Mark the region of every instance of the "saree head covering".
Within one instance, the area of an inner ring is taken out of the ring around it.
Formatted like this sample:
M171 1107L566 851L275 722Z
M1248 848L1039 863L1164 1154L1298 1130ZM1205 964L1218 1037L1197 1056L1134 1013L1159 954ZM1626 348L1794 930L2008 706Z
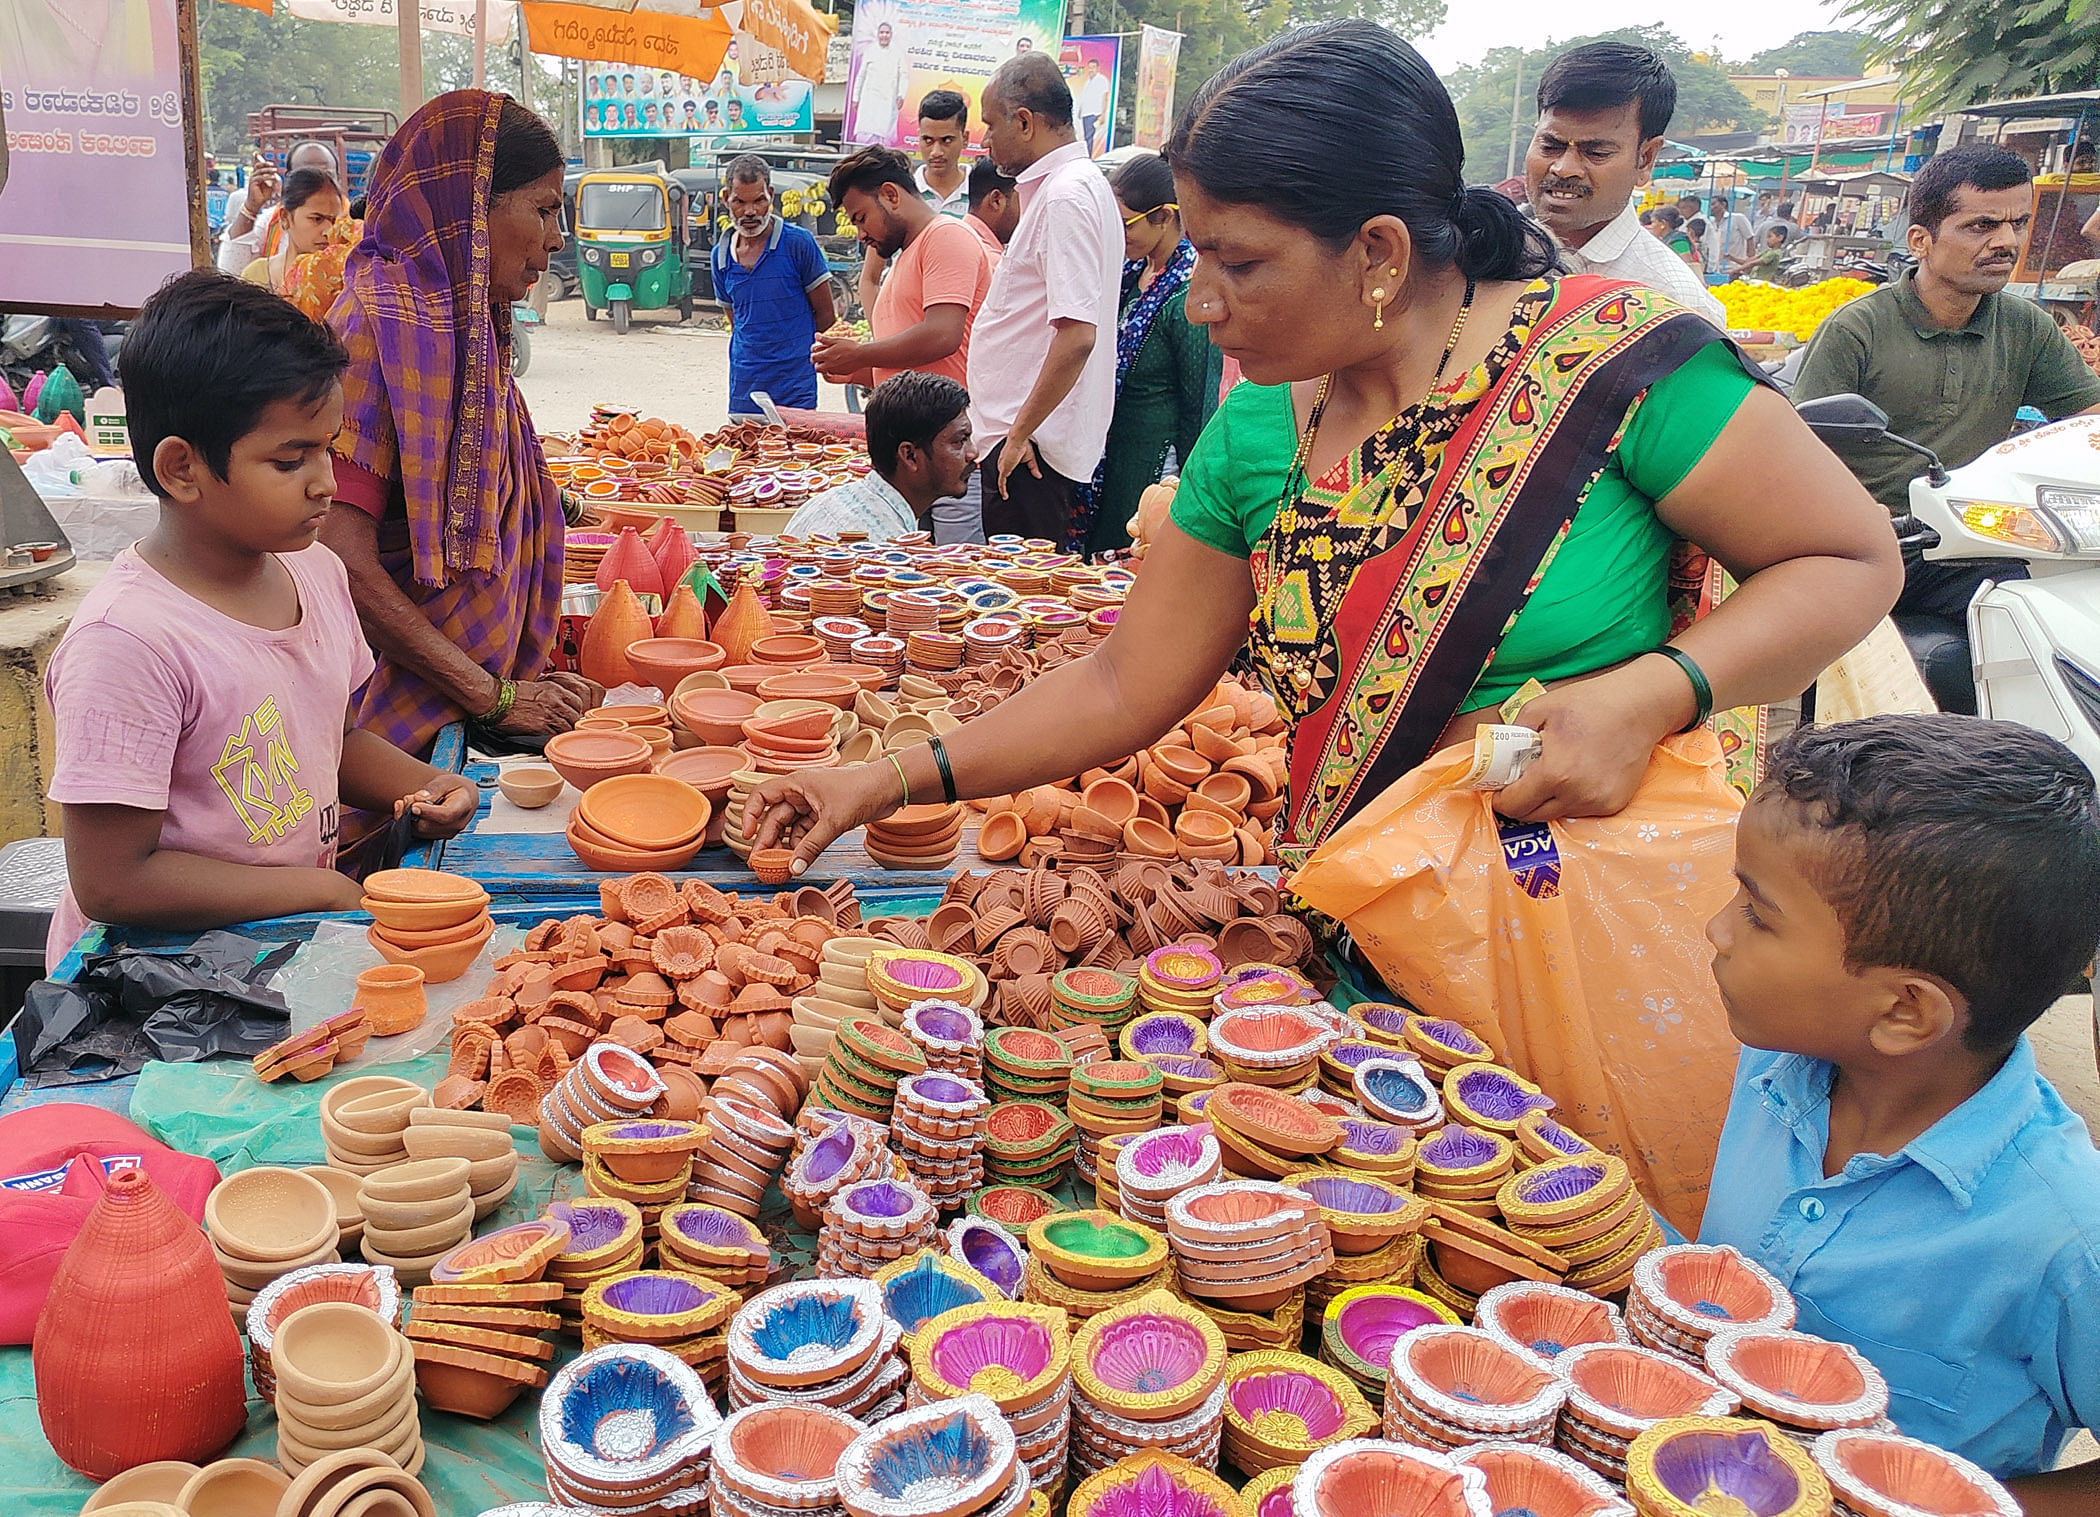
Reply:
M381 518L381 562L431 622L480 666L498 678L533 678L543 671L553 649L562 581L563 527L559 497L510 369L510 311L491 306L489 196L503 96L465 89L440 96L420 108L383 150L372 172L362 238L347 260L344 290L329 318L351 353L339 454L373 474L398 483L406 519ZM361 703L360 724L418 752L460 711L417 673L383 657Z

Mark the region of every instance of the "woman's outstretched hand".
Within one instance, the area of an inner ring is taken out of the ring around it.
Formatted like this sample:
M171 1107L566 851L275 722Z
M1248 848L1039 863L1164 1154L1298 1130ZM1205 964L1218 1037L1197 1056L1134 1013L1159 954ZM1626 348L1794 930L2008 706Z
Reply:
M771 778L748 795L742 820L743 834L757 848L792 848L794 856L790 871L799 877L833 840L853 828L884 817L904 804L896 767L885 759L852 767L811 769Z

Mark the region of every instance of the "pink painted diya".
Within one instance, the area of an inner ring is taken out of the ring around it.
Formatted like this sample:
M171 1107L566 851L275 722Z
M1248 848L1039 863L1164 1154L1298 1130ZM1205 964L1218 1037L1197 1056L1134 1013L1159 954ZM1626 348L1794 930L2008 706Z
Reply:
M1465 1447L1451 1456L1454 1463L1479 1470L1485 1476L1489 1506L1498 1517L1523 1512L1534 1517L1634 1517L1633 1509L1608 1482L1578 1461L1555 1450L1525 1443L1494 1441Z
M1020 1434L1037 1431L1041 1420L1029 1415L1050 1402L1062 1403L1071 1381L1070 1343L1064 1310L1030 1303L996 1301L956 1307L925 1323L915 1337L911 1351L912 1376L921 1396L939 1402L970 1394L989 1397Z
M1227 1351L1224 1335L1209 1317L1165 1290L1152 1290L1134 1301L1099 1312L1082 1324L1071 1345L1076 1393L1090 1405L1131 1421L1151 1423L1182 1417L1202 1406L1224 1379Z
M1154 1228L1164 1229L1164 1204L1182 1191L1216 1181L1222 1170L1222 1157L1216 1140L1207 1125L1184 1126L1176 1125L1141 1134L1125 1142L1115 1155L1114 1169L1118 1202L1125 1215Z
M1230 1485L1204 1468L1172 1455L1146 1449L1084 1479L1076 1488L1069 1504L1070 1517L1246 1517L1246 1511Z
M1385 1421L1387 1435L1422 1447L1451 1449L1492 1437L1539 1443L1549 1442L1566 1396L1566 1386L1527 1355L1520 1354L1476 1327L1433 1325L1416 1329L1397 1340L1390 1359Z
M1015 1434L987 1397L972 1395L920 1407L882 1421L848 1445L836 1464L840 1503L853 1517L969 1517L980 1510L1003 1514L1015 1486L1020 1497L1011 1509L1017 1513L1027 1504L1028 1482L1020 1470Z
M1873 1364L1852 1347L1791 1330L1747 1328L1720 1332L1707 1344L1707 1369L1720 1384L1740 1398L1746 1414L1762 1417L1785 1429L1811 1434L1827 1430L1872 1427L1888 1413L1888 1384Z
M829 1407L771 1403L737 1410L724 1419L714 1441L710 1488L714 1503L739 1517L761 1517L766 1511L817 1511L836 1507L838 1491L836 1469L842 1452L867 1429L859 1420Z
M1363 1517L1367 1514L1407 1513L1411 1517L1494 1517L1483 1472L1426 1449L1372 1438L1354 1438L1325 1447L1308 1457L1291 1483L1293 1517Z
M950 1256L988 1282L1006 1299L1018 1299L1024 1283L1027 1254L1025 1246L1004 1226L986 1217L964 1216L950 1224L944 1237Z
M1347 1288L1328 1302L1322 1317L1322 1357L1348 1374L1369 1395L1374 1393L1383 1398L1393 1347L1406 1333L1435 1324L1457 1325L1458 1319L1448 1307L1419 1291L1389 1282Z
M1823 1517L1832 1510L1832 1489L1808 1452L1784 1434L1763 1423L1724 1418L1671 1418L1645 1431L1629 1446L1626 1491L1637 1511L1648 1517L1711 1517L1714 1513L1745 1514L1749 1517Z
M1341 1372L1299 1353L1263 1350L1231 1357L1226 1368L1226 1422L1223 1445L1226 1456L1238 1470L1251 1474L1282 1465L1301 1464L1320 1448L1367 1434L1377 1426L1377 1418L1355 1387Z
M1617 1310L1610 1304L1584 1292L1548 1283L1517 1280L1492 1288L1481 1296L1475 1311L1475 1325L1546 1366L1569 1348L1588 1343L1628 1343L1630 1339Z
M1297 1472L1296 1466L1280 1466L1261 1473L1249 1479L1240 1490L1240 1501L1248 1517L1293 1517L1291 1486Z
M1966 1458L1893 1432L1846 1429L1822 1433L1811 1447L1811 1456L1834 1490L1834 1510L1842 1517L2018 1517L2020 1505L1997 1480Z

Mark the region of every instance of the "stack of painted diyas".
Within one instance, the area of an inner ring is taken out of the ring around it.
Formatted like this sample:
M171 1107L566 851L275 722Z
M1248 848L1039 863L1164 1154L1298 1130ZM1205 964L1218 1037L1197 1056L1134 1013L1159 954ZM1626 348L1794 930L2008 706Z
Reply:
M884 1313L880 1290L870 1281L831 1279L793 1282L765 1290L732 1318L728 1334L729 1402L737 1409L769 1401L828 1406L872 1424L903 1409L903 1390L910 1371L897 1355L903 1329Z
M981 1185L984 1174L983 1149L991 1104L979 1086L964 1076L929 1071L900 1080L893 1112L892 1133L899 1154L915 1182L942 1212L959 1209L969 1194Z
M539 1434L549 1495L561 1506L593 1513L696 1510L705 1497L720 1414L697 1373L671 1354L645 1344L613 1344L588 1351L557 1372L540 1403Z
M640 1270L648 1247L641 1213L632 1203L608 1196L552 1202L547 1213L568 1226L571 1235L567 1247L548 1263L546 1278L564 1288L556 1307L568 1328L581 1331L584 1299L592 1285Z
M747 1298L768 1283L772 1271L771 1248L764 1234L753 1221L728 1209L700 1203L687 1203L667 1209L659 1218L658 1257L662 1267L700 1274L742 1290Z
M1075 1152L1075 1169L1081 1183L1092 1184L1098 1172L1098 1153L1104 1139L1128 1137L1159 1126L1164 1106L1164 1086L1160 1071L1138 1060L1095 1060L1072 1069L1065 1113L1080 1135Z
M1658 1248L1641 1259L1635 1268L1627 1298L1626 1323L1636 1342L1704 1368L1707 1345L1716 1333L1731 1328L1790 1328L1796 1319L1795 1302L1775 1277L1731 1247L1685 1244Z
M1073 1318L1084 1319L1170 1283L1172 1273L1166 1238L1153 1230L1102 1211L1055 1212L1038 1217L1027 1229L1029 1255L1025 1269L1025 1291L1029 1300L1062 1308Z
M915 1335L911 1351L912 1377L908 1406L944 1403L970 1393L973 1385L993 1402L1016 1439L1016 1451L1034 1489L1049 1493L1053 1506L1064 1483L1072 1408L1071 1345L1066 1315L1061 1309L1028 1303L995 1300L956 1307L926 1322Z
M1384 1411L1385 1435L1397 1441L1446 1452L1480 1441L1503 1440L1551 1446L1567 1391L1563 1382L1528 1354L1522 1354L1478 1328L1430 1323L1399 1336L1392 1349Z
M819 1236L818 1268L822 1274L867 1278L895 1260L915 1252L931 1242L939 1224L936 1208L928 1197L908 1181L885 1177L860 1180L837 1191L825 1204Z
M1074 1380L1072 1466L1082 1479L1150 1447L1210 1469L1216 1466L1222 1434L1227 1347L1222 1333L1208 1317L1165 1290L1153 1290L1128 1303L1096 1314L1081 1326L1071 1345Z

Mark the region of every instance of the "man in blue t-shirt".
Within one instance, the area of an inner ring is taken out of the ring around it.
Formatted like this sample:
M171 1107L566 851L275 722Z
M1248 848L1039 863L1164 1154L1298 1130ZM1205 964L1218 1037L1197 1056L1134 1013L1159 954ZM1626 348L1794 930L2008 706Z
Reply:
M714 288L731 320L729 413L734 417L759 415L752 391L767 391L776 405L814 409L819 389L811 349L817 333L834 325L836 314L826 262L814 237L805 229L787 224L774 214L770 169L762 158L748 154L732 160L723 172L723 205L733 224L732 233L717 242L713 251Z

